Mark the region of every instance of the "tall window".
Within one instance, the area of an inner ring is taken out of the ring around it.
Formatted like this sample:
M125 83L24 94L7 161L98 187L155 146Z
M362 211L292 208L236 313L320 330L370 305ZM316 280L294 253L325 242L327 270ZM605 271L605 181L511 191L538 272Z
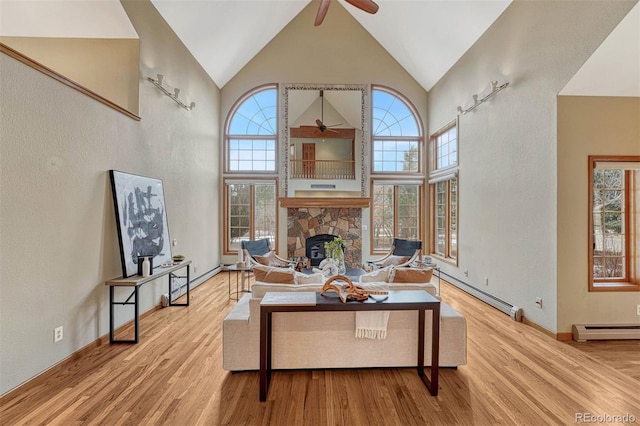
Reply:
M640 289L639 271L640 265L637 255L640 249L640 240L633 231L639 226L637 204L640 199L640 157L633 156L625 157L590 156L590 221L589 250L590 290L612 290L623 289L636 290Z
M372 198L372 249L375 253L390 250L394 238L422 240L424 234L421 220L423 180L418 180L423 169L420 164L423 141L420 120L412 105L399 94L387 88L374 87L372 91ZM393 175L393 181L389 180L389 175Z
M457 259L458 255L457 234L457 176L452 178L435 183L433 191L433 203L435 207L433 253L445 258L452 259Z
M266 86L258 89L244 96L230 113L226 131L226 172L259 172L272 173L276 171L277 109L277 88L273 86Z
M372 92L372 110L373 160L372 173L420 172L420 150L422 138L417 116L412 107L397 95L387 89L375 88Z
M458 151L457 122L453 121L432 135L429 142L430 148L430 171L429 175L430 193L430 214L432 226L429 248L430 253L457 264L458 254L458 202L459 186L457 169L458 165Z
M232 252L240 249L241 241L269 238L271 242L271 246L275 248L277 218L276 197L276 184L272 181L259 182L253 183L249 182L228 180L225 185L226 212L227 225L226 230L226 252Z
M373 250L378 251L388 250L391 246L394 237L406 239L420 239L420 192L421 184L396 184L380 182L374 182L372 191L373 195L372 224Z

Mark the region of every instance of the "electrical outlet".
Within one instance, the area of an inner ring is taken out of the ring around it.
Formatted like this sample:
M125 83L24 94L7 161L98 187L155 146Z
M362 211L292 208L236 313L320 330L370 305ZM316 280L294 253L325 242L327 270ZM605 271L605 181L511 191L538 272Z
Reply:
M469 276L469 272L470 271L466 270L465 269L464 274L467 278Z
M54 329L54 343L58 342L62 340L63 340L63 326L60 326Z
M536 297L535 302L538 308L542 308L542 298L538 297Z
M638 304L637 307L637 315L640 316L640 304Z
M484 277L484 282L487 287L489 285L489 281L488 277Z
M177 246L178 242L177 239L174 238L172 241L172 245L175 246Z

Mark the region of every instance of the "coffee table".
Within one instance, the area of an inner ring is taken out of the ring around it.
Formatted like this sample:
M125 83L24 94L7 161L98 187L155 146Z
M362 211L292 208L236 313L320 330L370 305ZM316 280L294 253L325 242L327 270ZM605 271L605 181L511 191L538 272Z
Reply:
M324 296L317 292L267 292L260 303L260 401L266 401L271 374L272 348L272 313L277 312L310 312L333 311L369 311L418 310L418 316L417 371L418 375L433 397L438 395L439 351L440 310L440 300L423 290L404 290L402 291L390 291L388 299L381 302L377 302L370 298L363 302L354 302L342 303L338 297ZM432 340L431 344L432 352L430 372L430 379L424 374L424 349L425 315L426 310L432 311Z

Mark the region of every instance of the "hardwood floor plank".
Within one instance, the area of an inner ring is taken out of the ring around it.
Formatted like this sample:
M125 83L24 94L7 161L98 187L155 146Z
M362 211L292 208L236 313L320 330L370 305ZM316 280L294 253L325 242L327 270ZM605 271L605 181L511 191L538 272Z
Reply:
M640 341L577 343L556 341L538 330L517 322L447 283L442 283L442 298L468 318L468 364L455 369L441 369L439 395L432 398L412 368L274 371L267 402L258 402L258 372L229 373L222 369L222 320L236 303L227 300L227 275L220 274L191 291L191 306L163 308L145 315L141 320L140 343L136 345L112 345L101 343L92 346L0 399L0 423L4 425L208 425L462 425L508 425L573 424L577 413L620 415L631 414L640 422ZM117 332L124 337L131 336L133 326L127 324Z

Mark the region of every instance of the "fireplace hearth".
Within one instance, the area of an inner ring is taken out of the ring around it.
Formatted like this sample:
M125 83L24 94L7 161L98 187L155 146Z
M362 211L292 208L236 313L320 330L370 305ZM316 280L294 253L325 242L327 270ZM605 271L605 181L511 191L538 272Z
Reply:
M306 257L311 260L313 266L317 266L324 258L324 242L333 240L334 236L341 236L345 241L345 267L350 268L359 268L362 264L362 237L361 230L362 208L300 207L296 208L290 207L287 211L287 226L288 230L287 247L287 258L295 258ZM328 234L328 239L323 239L313 244L315 248L313 253L307 247L309 238Z

